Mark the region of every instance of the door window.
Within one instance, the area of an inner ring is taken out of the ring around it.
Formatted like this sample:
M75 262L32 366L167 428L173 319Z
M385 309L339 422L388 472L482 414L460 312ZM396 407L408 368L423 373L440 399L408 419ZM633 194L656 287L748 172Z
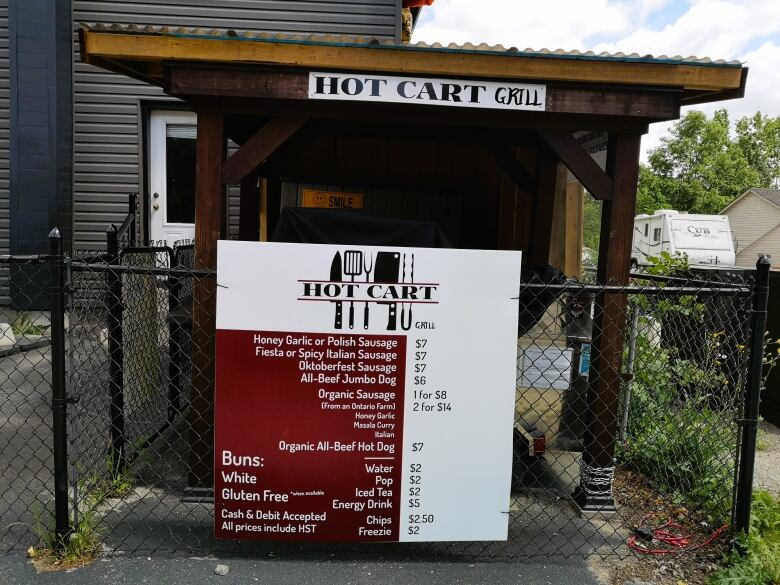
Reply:
M177 223L190 224L194 223L195 207L196 127L189 124L166 124L166 219L167 223Z

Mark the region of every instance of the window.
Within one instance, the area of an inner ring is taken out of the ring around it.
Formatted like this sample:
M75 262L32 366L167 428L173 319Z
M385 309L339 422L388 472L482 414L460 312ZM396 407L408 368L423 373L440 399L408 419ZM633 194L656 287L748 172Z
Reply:
M645 223L644 226L644 236L647 237L649 232L649 223Z
M196 138L197 126L188 124L176 124L168 123L166 127L166 194L167 198L166 221L170 223L181 223L190 224L194 223L195 209L195 174Z
M653 242L660 242L661 238L661 228L654 228L653 233Z

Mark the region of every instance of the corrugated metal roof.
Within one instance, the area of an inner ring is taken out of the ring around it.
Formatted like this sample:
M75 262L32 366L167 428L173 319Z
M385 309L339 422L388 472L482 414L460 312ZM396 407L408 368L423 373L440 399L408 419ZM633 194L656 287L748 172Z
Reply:
M372 48L388 48L414 51L437 52L453 52L475 54L493 54L505 56L531 57L559 59L687 65L722 67L741 67L742 63L738 61L715 60L693 56L641 55L637 53L626 54L622 53L568 51L561 49L540 49L509 47L501 45L476 44L471 43L443 45L439 43L429 44L421 42L415 43L399 43L391 40L340 35L292 34L244 32L231 29L205 29L201 28L140 26L129 24L81 23L84 28L98 32L109 32L140 35L156 35L186 38L203 38L240 41L306 44L322 46L334 46Z

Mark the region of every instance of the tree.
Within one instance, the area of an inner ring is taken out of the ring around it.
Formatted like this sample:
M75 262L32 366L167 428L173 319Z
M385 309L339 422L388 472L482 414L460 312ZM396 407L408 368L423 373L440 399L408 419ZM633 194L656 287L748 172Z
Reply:
M690 111L672 127L669 135L661 140L661 145L649 153L649 165L641 165L637 213L653 213L656 209L669 208L696 213L717 213L732 200L750 188L770 188L780 184L780 118L771 118L760 113L738 120L733 132L727 110L718 110L711 119L701 111Z
M754 116L741 118L737 123L736 128L737 143L747 160L749 165L759 173L761 186L768 188L780 188L780 117L770 118L758 112Z

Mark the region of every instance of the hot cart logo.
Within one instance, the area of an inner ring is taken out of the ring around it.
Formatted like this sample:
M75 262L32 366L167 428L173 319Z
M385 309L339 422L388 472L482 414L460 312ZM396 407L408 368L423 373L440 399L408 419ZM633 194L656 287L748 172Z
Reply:
M318 301L332 305L335 329L369 329L370 321L378 317L382 318L386 312L387 322L386 329L390 331L401 330L434 328L432 323L415 321L413 313L416 306L438 304L436 297L439 283L420 282L415 265L415 254L406 252L364 252L360 250L337 251L330 262L329 280L300 280L301 291L298 301Z

